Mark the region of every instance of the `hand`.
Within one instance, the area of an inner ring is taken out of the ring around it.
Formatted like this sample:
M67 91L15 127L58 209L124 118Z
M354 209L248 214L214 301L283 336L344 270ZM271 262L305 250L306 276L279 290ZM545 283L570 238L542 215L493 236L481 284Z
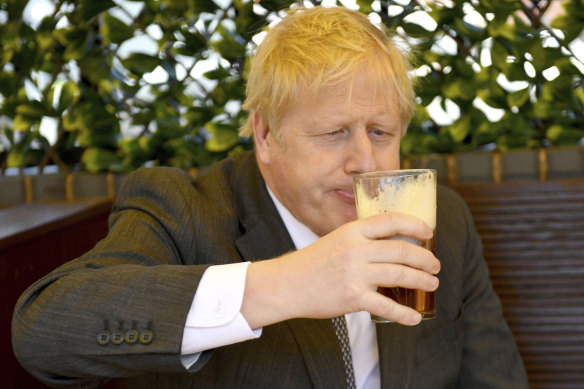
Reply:
M374 314L405 325L413 325L421 322L421 315L415 311L377 293L377 286L396 286L433 291L438 287L438 279L434 276L440 271L440 263L430 251L402 240L388 240L394 236L405 236L423 240L431 238L433 231L419 219L404 214L388 213L354 221L344 225L305 248L274 259L252 263L248 269L242 313L252 328L256 328L295 317L328 318L351 312L368 311Z

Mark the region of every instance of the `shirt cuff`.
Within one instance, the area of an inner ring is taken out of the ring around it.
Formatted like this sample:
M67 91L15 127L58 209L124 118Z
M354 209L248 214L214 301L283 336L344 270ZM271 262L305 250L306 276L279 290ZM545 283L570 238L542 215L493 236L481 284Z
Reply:
M243 299L247 269L250 262L211 266L205 271L195 294L186 322L182 341L181 354L186 357L189 353L192 357L180 359L189 364L186 359L197 360L196 354L206 350L257 338L261 335L262 329L252 330L240 311Z

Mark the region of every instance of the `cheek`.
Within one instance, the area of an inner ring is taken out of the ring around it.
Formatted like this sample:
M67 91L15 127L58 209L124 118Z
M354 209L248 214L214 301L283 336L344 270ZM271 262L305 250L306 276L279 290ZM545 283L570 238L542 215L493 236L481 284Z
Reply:
M395 170L400 169L400 153L399 144L396 146L392 146L391 148L383 150L377 154L376 163L378 170Z

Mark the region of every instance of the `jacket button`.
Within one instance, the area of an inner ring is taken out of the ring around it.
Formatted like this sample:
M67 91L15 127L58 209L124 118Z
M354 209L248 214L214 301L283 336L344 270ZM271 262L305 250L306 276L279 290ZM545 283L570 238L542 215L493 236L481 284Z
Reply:
M124 342L124 333L120 330L116 330L111 332L111 343L118 345Z
M110 335L109 331L102 331L104 332L100 332L97 336L97 343L101 345L106 345L109 343L110 339Z
M125 334L124 339L126 342L127 343L132 344L138 341L139 336L140 336L138 331L136 330L128 330Z
M143 330L140 334L139 338L139 342L143 344L149 344L153 339L153 335L152 331L148 330Z

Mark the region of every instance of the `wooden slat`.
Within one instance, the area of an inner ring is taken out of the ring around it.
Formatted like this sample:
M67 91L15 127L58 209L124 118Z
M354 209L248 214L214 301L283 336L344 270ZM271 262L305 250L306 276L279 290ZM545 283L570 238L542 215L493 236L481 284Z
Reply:
M513 333L527 369L531 388L584 388L584 179L560 181L467 185L454 187L462 196L468 204L483 242L485 258L489 267L494 288L501 299L504 315Z

